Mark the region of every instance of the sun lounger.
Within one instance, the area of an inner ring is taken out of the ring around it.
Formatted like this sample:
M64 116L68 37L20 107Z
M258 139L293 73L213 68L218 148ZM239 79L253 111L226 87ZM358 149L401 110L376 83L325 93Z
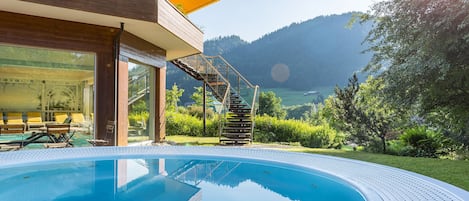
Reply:
M24 126L23 115L21 112L8 112L7 115L7 124L23 124Z
M69 117L67 113L59 112L55 112L54 114L55 122L60 124L67 123L71 123L66 121L69 121Z
M83 114L81 113L71 113L71 120L72 118L71 125L74 126L79 127L83 127L87 126L85 124L85 119Z
M30 130L31 127L44 127L45 125L46 124L42 121L42 117L41 112L27 112L27 130Z

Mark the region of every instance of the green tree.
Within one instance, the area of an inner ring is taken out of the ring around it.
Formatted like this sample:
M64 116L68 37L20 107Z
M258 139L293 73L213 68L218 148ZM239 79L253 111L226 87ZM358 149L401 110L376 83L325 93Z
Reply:
M342 120L345 125L341 128L349 132L353 140L361 144L371 144L376 137L381 141L380 147L383 153L386 152L386 138L389 132L398 126L401 119L402 112L397 112L391 105L386 103L382 90L384 83L382 79L374 79L373 77L369 77L366 83L359 85L357 76L353 75L349 82L348 86L343 89L336 87L335 92L337 97L334 101L334 106L336 109L336 117Z
M282 119L286 117L286 111L282 109L281 102L281 98L276 96L276 94L272 91L268 91L270 92L261 92L259 96L259 114L263 115L264 114Z
M177 103L180 101L180 97L181 97L184 91L184 89L179 89L177 85L175 84L174 83L171 89L172 90L166 90L166 109L170 111L175 111L177 107Z
M191 96L191 98L195 103L195 105L200 106L204 105L203 104L203 87L194 87L195 91L194 92ZM207 106L213 105L212 93L210 91L206 91L206 102Z
M388 100L401 107L408 108L418 108L420 114L428 120L444 129L455 139L469 147L469 105L467 101L469 97L469 1L465 0L392 0L376 3L370 12L360 17L362 22L373 20L375 23L366 40L370 46L369 50L375 55L365 69L374 72L380 72L386 84L384 90Z

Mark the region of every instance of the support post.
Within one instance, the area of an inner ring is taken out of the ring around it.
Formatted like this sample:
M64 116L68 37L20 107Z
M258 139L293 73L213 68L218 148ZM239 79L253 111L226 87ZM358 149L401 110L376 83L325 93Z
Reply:
M166 85L166 67L161 67L163 68L156 68L156 80L155 78L156 84L155 83L156 87L155 99L156 103L155 112L155 123L154 142L158 142L156 143L163 142L165 139L165 107Z
M204 80L203 85L203 135L206 136L206 83Z

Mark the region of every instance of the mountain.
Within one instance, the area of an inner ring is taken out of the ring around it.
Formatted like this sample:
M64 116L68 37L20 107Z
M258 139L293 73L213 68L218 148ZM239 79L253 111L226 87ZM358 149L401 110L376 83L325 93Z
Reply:
M206 41L204 45L204 54L209 55L221 55L244 76L254 84L258 84L262 88L288 88L293 90L307 91L315 87L345 85L350 76L364 67L371 58L371 54L362 54L366 47L362 43L371 28L371 24L355 24L350 28L346 27L354 13L347 13L339 15L322 16L299 23L295 23L265 35L259 39L249 43L236 36L221 37ZM168 88L174 83L185 88L189 86L186 78L181 71L173 71L170 66L168 70ZM185 96L190 96L191 92L186 91ZM196 84L191 86L201 86L201 82ZM188 101L184 96L182 102Z
M229 53L231 50L236 48L242 46L248 45L249 43L243 40L238 36L234 35L231 36L219 37L215 39L208 40L204 42L204 54L207 55L211 56L222 55L226 53Z

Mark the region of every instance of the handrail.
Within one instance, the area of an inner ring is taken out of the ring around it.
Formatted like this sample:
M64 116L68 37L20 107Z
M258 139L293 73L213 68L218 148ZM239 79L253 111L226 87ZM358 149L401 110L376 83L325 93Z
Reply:
M219 78L227 87L227 91L226 89L225 94L219 94L217 89L213 91L219 95L219 96L223 98L221 102L224 102L227 96L227 92L228 92L231 86L229 81L224 77L220 75L222 75L215 66L212 65L203 54L197 54L199 55L195 55L179 59L181 61L191 66L196 68L195 70L199 72L203 72L207 74L209 73L208 71L210 70L217 74L217 82ZM205 81L208 81L207 78L202 76ZM195 62L190 60L195 59ZM201 68L202 66L203 70ZM200 59L201 61L198 60Z
M254 103L256 103L258 99L258 93L259 87L257 84L254 88L254 93L252 102L251 107L251 115L252 119L251 128L251 141L253 141L254 130L255 124L256 110L258 106L258 105Z
M206 56L204 57L211 58L217 58L221 59L224 63L242 79L249 87L254 88L255 86L251 83L238 71L228 62L222 57L219 55L215 56Z

